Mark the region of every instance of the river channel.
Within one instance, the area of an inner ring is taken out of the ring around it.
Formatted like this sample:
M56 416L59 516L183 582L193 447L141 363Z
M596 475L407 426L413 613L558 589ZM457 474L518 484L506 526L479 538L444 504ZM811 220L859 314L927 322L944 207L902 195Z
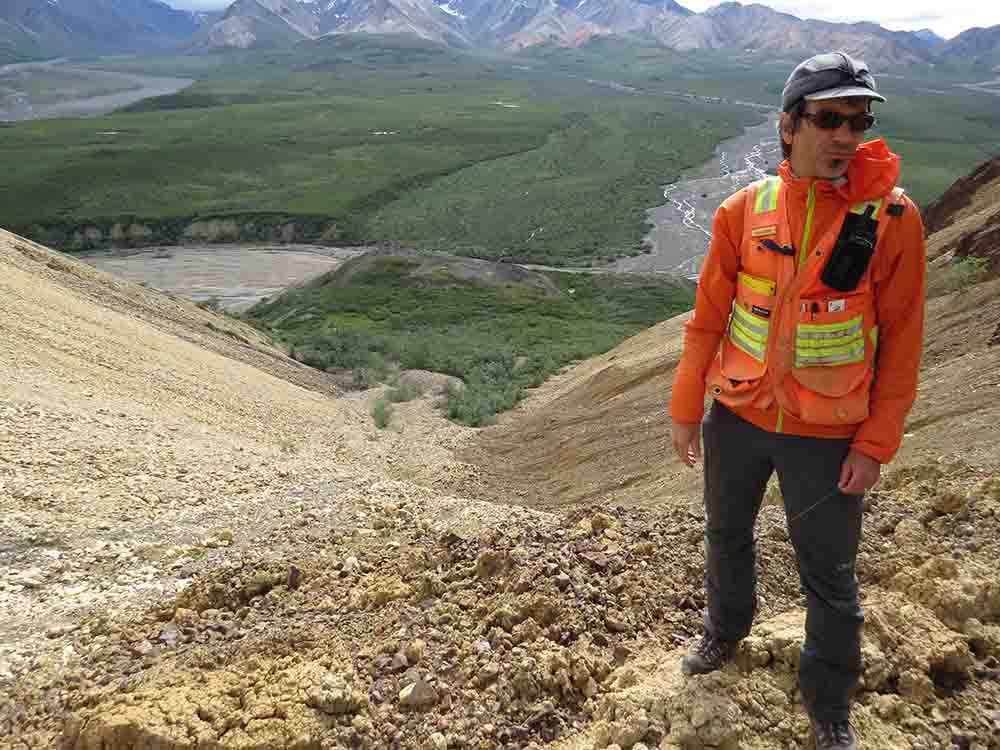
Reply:
M17 63L0 66L0 121L18 121L54 118L98 116L147 98L175 93L195 83L192 79L141 75L96 70L71 64L62 59L41 62ZM74 96L70 94L55 101L48 100L40 101L32 98L31 76L41 76L47 73L56 73L124 89L115 93L92 96Z
M648 211L647 216L651 228L645 240L649 253L620 259L609 265L616 272L648 273L670 273L691 278L697 275L703 255L707 250L713 216L720 203L733 192L775 170L781 159L780 142L776 133L777 115L771 114L760 124L746 128L743 133L720 143L709 161L699 166L684 171L678 181L664 186L663 194L667 202Z
M211 301L230 311L242 311L262 299L335 268L369 249L364 247L329 247L309 245L283 245L257 246L214 244L143 248L139 250L110 250L93 252L74 256L93 266L127 280L148 285L156 289L200 302Z

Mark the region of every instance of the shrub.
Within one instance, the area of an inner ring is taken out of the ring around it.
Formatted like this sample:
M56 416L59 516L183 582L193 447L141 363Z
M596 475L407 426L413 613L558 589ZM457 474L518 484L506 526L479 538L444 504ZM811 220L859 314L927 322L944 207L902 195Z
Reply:
M387 428L391 420L393 412L393 407L386 398L380 398L375 403L372 409L372 414L376 427L381 430Z
M985 258L969 256L958 260L954 260L929 281L927 297L935 297L954 292L963 293L985 278L988 268L989 261Z
M408 402L420 397L424 394L425 389L414 383L405 383L402 385L391 389L387 392L386 397L392 403Z

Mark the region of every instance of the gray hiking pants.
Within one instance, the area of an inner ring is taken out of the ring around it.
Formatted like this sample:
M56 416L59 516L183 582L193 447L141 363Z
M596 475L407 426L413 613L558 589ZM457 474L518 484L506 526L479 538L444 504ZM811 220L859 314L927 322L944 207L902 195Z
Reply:
M813 438L767 432L742 419L717 401L703 423L706 521L706 630L724 641L736 642L748 635L756 608L756 547L754 527L769 477L776 469L783 496L790 540L794 548L807 608L806 631L799 672L800 688L805 707L815 719L823 721L846 720L861 669L860 634L863 618L855 569L862 519L862 496L843 494L836 490L843 461L849 452L850 439Z

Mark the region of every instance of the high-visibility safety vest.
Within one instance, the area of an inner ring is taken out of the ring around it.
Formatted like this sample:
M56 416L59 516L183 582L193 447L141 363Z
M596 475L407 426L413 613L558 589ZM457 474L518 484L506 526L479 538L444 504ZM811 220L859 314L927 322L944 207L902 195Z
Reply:
M806 423L820 425L851 425L868 418L870 390L874 377L878 331L871 274L886 230L891 222L883 220L888 204L900 200L903 191L897 188L880 199L845 207L823 237L810 237L816 199L814 183L809 191L803 237L792 238L786 211L785 188L780 177L768 177L749 186L736 290L727 330L705 380L710 394L727 405L769 409L776 399L779 408L778 432L785 412ZM878 222L874 255L856 288L847 292L835 291L819 279L848 211L867 213Z

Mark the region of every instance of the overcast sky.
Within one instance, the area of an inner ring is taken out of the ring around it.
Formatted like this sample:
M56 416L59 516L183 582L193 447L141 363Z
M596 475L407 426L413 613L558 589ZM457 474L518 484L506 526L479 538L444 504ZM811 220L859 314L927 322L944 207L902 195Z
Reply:
M851 22L864 20L876 22L889 29L906 30L931 29L940 35L949 38L968 28L975 26L985 27L1000 24L1000 4L994 0L950 0L946 3L939 0L883 0L876 2L869 0L839 0L835 4L824 0L772 0L763 3L776 9L804 18L817 18L826 20ZM192 9L218 9L230 4L224 0L166 0L173 7ZM678 0L681 4L695 11L701 11L718 4L718 0Z

